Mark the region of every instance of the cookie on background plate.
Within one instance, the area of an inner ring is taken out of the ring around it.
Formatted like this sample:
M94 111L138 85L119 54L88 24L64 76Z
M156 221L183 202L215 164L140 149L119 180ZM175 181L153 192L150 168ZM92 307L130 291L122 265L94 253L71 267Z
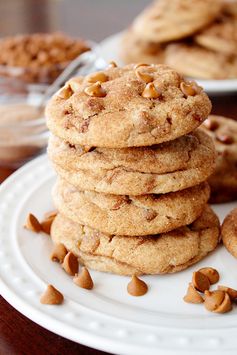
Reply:
M230 212L225 218L222 225L221 230L222 240L224 245L229 252L236 258L237 258L237 208L236 208Z
M162 42L167 42L184 38L193 34L213 21L221 11L222 5L221 1L215 0L194 0L196 1L188 0L159 0L154 2L141 13L134 21L133 26L135 33L145 40L161 43Z
M218 53L202 47L196 44L177 43L168 45L166 51L166 63L176 70L182 74L186 76L203 79L218 79L237 78L237 56L227 56L222 53Z
M116 274L125 275L157 274L172 273L183 270L202 259L210 252L216 248L219 240L219 222L217 217L208 205L206 206L202 214L196 221L189 225L172 231L168 233L151 236L139 236L129 237L109 235L79 224L74 222L60 214L55 219L52 225L51 232L52 239L55 244L62 243L69 250L79 257L80 262L89 268L104 272L111 272Z
M54 96L49 102L46 109L47 123L53 134L73 144L87 145L99 147L118 148L137 146L148 146L175 139L196 129L209 115L211 108L211 102L203 90L194 83L185 83L183 78L175 70L163 65L156 65L144 66L131 65L120 68L116 67L108 68L102 72L72 79L58 92Z
M215 22L205 29L200 33L195 36L195 41L200 45L206 48L214 51L223 53L227 55L231 55L236 56L237 50L237 18L231 18L223 16L219 21L215 23Z
M133 63L137 63L141 62L151 64L164 63L165 55L165 46L161 44L149 41L144 40L137 36L134 31L130 28L124 32L122 38L120 46L120 56L123 62L127 64Z
M210 192L209 186L206 182L201 184L181 191L158 195L146 195L136 196L103 194L90 191L80 191L60 178L53 189L53 198L56 208L64 215L76 222L84 224L101 231L105 233L124 235L146 235L166 232L193 222L197 218L201 215L203 209L209 198Z
M211 188L211 203L221 203L237 199L237 121L222 116L210 115L208 119L203 124L201 128L213 138L217 153L216 167L214 172L208 180Z
M164 193L178 191L198 184L204 181L214 172L216 155L214 145L212 139L204 131L198 130L175 140L150 147L114 149L102 148L93 148L70 144L57 137L53 136L49 139L48 152L49 157L53 164L55 169L59 176L60 176L80 190L90 190L98 192L120 195L140 195L154 193Z

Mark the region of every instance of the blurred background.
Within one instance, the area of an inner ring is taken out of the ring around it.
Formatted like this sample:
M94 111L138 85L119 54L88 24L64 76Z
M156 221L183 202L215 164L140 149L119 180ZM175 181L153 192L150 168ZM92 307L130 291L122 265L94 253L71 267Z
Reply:
M137 14L151 1L147 0L62 0L0 0L0 30L1 36L16 35L14 34L40 32L63 31L70 35L98 41L102 40L109 35L120 31L129 25Z

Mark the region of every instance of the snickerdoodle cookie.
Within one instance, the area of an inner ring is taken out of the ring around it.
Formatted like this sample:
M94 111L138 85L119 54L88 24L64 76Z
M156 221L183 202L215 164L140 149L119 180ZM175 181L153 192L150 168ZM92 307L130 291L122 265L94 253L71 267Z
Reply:
M203 209L209 198L210 189L206 182L201 184L181 191L158 195L143 195L139 196L117 195L104 194L91 191L81 191L59 178L53 190L53 198L56 208L63 214L76 222L84 224L109 234L130 235L146 235L166 232L184 225L192 223L195 219L201 215Z
M232 55L236 56L237 50L237 18L230 18L224 16L209 26L200 33L195 36L195 41L200 45L206 48L214 51L223 53L228 55Z
M219 220L210 207L206 206L201 216L194 222L188 226L182 227L167 233L151 236L142 236L130 237L107 235L83 225L78 224L60 214L55 218L51 230L52 239L55 244L64 243L65 247L79 257L80 262L90 268L104 272L110 272L123 275L144 274L156 274L173 273L182 270L204 258L208 253L215 249L218 243L219 235Z
M236 258L237 258L237 208L236 208L230 212L225 218L222 225L221 229L222 239L224 245L229 252Z
M217 158L215 171L208 180L211 187L211 202L216 203L224 202L237 199L237 122L229 118L219 116L211 115L201 127L214 139L214 143L217 151Z
M144 66L130 65L122 68L116 67L111 67L101 72L94 73L84 78L80 77L72 79L51 99L46 109L47 123L53 134L73 144L86 145L100 147L119 148L137 146L148 146L175 139L196 129L206 118L210 112L211 103L204 91L194 83L186 83L182 77L174 70L164 65L156 65Z
M166 54L166 63L182 74L186 76L197 78L206 79L224 79L237 77L237 56L229 56L206 49L193 43L192 44L179 43L175 44L172 44L167 47Z
M120 56L124 63L133 63L142 62L151 64L164 63L165 51L165 46L161 44L149 41L144 40L138 36L137 36L135 32L131 28L124 32L121 42Z
M68 143L59 138L52 136L49 141L48 154L52 162L57 173L68 182L82 190L89 190L106 193L124 195L139 195L153 193L164 193L178 191L198 184L206 180L214 170L216 157L214 145L212 139L200 129L190 134L180 137L175 140L150 147L113 149L85 147Z
M213 1L214 0L174 0L170 1L164 0L160 0L154 2L141 13L135 20L133 26L135 32L142 38L150 41L159 42L167 42L183 38L191 35L213 21L215 17L219 14L221 7L221 2L217 0Z

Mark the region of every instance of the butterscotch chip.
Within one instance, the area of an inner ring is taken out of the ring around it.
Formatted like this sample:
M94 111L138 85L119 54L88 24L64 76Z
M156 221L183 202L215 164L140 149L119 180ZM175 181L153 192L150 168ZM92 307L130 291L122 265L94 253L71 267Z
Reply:
M198 270L198 271L207 276L211 285L217 283L219 280L219 274L217 270L213 268L209 267L204 267L206 268L202 268Z
M106 92L102 87L99 81L94 84L86 88L85 89L84 91L87 95L97 97L104 97L106 96Z
M234 142L233 138L229 135L220 134L216 134L216 139L222 143L225 144L232 144Z
M80 274L76 274L74 278L73 277L73 282L78 286L85 289L91 290L93 287L94 286L93 281L89 272L87 268L84 267L81 272Z
M54 247L50 257L52 261L59 262L59 263L63 263L64 259L67 254L67 250L63 244L61 243L57 244Z
M149 83L153 81L153 76L147 73L144 73L138 70L136 70L136 74L138 78L139 79L145 82L145 83Z
M204 305L206 309L212 312L219 313L225 313L231 310L232 306L231 301L229 295L224 291L220 290L216 290L212 292L208 291L205 291L205 298Z
M62 303L64 299L63 295L53 286L52 285L48 285L46 290L42 295L40 299L40 302L43 304L54 305L58 305Z
M204 292L205 290L209 290L210 286L210 282L207 276L202 273L198 271L193 273L192 282L194 287L201 292Z
M32 214L30 213L27 218L26 225L25 224L26 229L30 230L34 232L38 233L42 230L41 225L37 218Z
M194 287L191 282L190 284L189 282L189 287L188 287L186 295L183 298L184 301L188 303L190 303L199 304L204 302L204 299L202 297Z
M63 268L69 275L74 276L78 271L78 266L79 266L77 257L71 252L68 252L63 261L62 266Z
M43 232L49 235L50 235L51 226L55 217L51 217L49 218L48 218L41 222L41 228Z
M226 286L218 285L218 290L221 290L226 292L226 294L227 292L229 296L232 301L237 299L237 290L234 289Z
M157 90L157 89L153 83L148 83L142 93L142 96L145 98L150 98L155 99L160 97L161 96L161 92Z
M105 82L108 81L109 78L108 77L104 72L100 71L98 72L97 72L90 74L86 76L85 80L91 83L101 82Z
M128 283L127 288L128 293L133 296L141 296L147 293L148 289L148 287L146 283L140 279L135 275L133 275L131 281Z
M44 215L45 220L46 219L56 217L56 216L58 212L57 210L53 210L48 212L47 211Z
M74 93L80 91L80 87L81 87L79 82L76 80L72 80L74 79L70 80L68 84L70 87L72 91L72 93Z
M215 131L219 126L218 122L213 119L215 118L211 119L210 117L208 118L203 122L203 126L206 128L211 131Z

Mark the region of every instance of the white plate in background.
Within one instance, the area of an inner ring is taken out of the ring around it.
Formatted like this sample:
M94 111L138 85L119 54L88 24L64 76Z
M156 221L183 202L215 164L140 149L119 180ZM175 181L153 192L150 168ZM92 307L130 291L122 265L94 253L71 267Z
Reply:
M119 55L120 43L122 35L122 32L109 36L109 37L103 40L100 44L100 54L103 59L107 62L113 60L117 62L118 64L122 65L123 63ZM237 93L237 79L215 80L205 80L195 79L204 89L208 94L218 94Z

